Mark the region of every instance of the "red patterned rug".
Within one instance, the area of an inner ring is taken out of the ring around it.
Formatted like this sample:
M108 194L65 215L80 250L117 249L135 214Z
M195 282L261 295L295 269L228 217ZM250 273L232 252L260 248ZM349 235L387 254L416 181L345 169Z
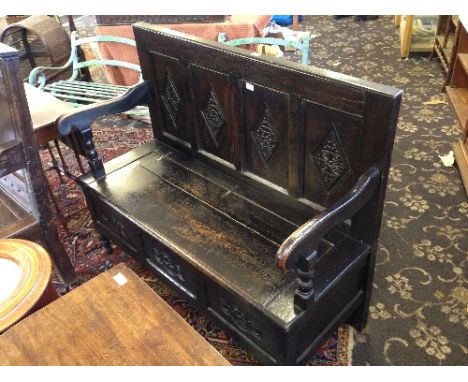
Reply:
M77 276L76 282L69 288L74 288L100 273L122 262L128 265L220 352L226 359L234 365L259 365L258 361L243 348L232 341L229 336L212 324L206 317L146 270L142 268L127 254L113 244L113 255L108 255L104 250L98 234L94 229L90 215L84 206L84 199L82 193L71 179L62 184L54 171L47 171L47 177L58 200L61 212L71 217L68 223L69 234L59 225L60 234L70 257L74 263ZM152 131L147 125L133 120L112 117L100 119L93 130L98 153L107 161L152 138ZM309 365L349 365L351 361L350 356L352 348L352 332L348 326L342 326L310 360ZM79 174L77 164L70 149L63 147L65 158L73 174ZM51 158L45 149L41 153L44 168L51 167ZM63 286L57 276L53 278L54 284L61 295L69 290Z

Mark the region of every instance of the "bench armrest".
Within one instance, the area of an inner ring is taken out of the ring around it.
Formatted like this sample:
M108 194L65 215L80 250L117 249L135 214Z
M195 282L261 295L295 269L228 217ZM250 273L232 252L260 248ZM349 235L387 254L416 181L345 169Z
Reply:
M96 118L106 115L124 112L130 110L139 105L147 104L150 91L149 83L143 82L130 88L123 94L113 99L93 104L80 108L76 111L61 116L57 121L57 127L61 135L64 136L70 134L71 130L75 128L82 131L90 128L91 125Z
M319 244L323 237L329 230L343 222L358 212L369 200L376 190L380 176L379 170L375 167L371 167L364 173L360 177L351 191L335 204L317 215L294 231L282 244L278 250L276 256L277 265L284 271L295 269L298 262L301 257L309 257L316 251Z
M78 109L78 111L63 115L58 118L56 123L59 133L63 136L69 135L73 129L78 130L80 143L85 152L91 172L95 179L101 179L105 177L105 172L103 162L96 152L92 134L91 125L96 118L106 115L124 112L130 110L139 105L148 104L150 97L150 84L147 82L143 82L130 88L127 92L120 96L107 101L97 103Z

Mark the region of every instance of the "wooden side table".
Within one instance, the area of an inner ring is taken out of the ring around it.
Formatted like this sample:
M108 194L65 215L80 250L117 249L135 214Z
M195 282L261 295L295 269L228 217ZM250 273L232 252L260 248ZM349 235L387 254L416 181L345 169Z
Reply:
M194 365L230 365L227 361L201 336L142 280L122 263L99 275L23 320L0 336L0 365Z
M67 177L74 178L74 175L70 173L68 166L61 150L59 142L60 136L56 126L56 122L57 118L64 114L74 111L76 108L69 103L58 99L50 94L42 91L27 83L24 83L24 87L32 122L34 134L38 146L47 149L49 153L53 163L52 167L44 169L44 171L55 170L59 177L61 183L65 182L63 181L62 171ZM57 200L50 186L49 182L47 182L48 190L58 217L67 234L69 233L68 227L68 223L70 216L66 216L62 213ZM72 135L67 144L72 148L79 167L82 174L86 172L82 162ZM61 169L51 146L52 141L62 163Z
M39 245L29 241L16 239L4 239L0 241L0 333L7 329L33 311L41 308L57 298L57 294L50 281L51 275L51 261L46 251Z
M24 83L25 92L31 116L33 127L35 137L38 145L48 147L50 152L49 142L53 141L61 160L65 170L68 170L58 143L60 136L56 126L56 121L61 115L75 111L76 109L72 104L60 100L49 93L47 93L27 83ZM79 166L82 173L86 172L80 159L76 146L70 145L74 152ZM53 154L51 153L52 159L55 165L56 160ZM65 175L72 175L68 173Z

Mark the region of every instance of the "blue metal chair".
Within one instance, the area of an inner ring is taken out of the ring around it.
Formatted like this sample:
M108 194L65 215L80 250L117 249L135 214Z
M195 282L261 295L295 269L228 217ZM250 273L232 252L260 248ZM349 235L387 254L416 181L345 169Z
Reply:
M312 36L309 32L301 32L303 33L302 37L300 41L296 41L285 39L269 37L253 37L243 38L232 40L227 40L226 33L220 33L218 36L218 42L226 44L230 46L237 46L242 45L257 44L278 45L288 47L292 47L301 51L301 64L309 64L309 47L310 41L316 36Z
M70 103L77 107L102 101L108 100L123 94L128 90L129 86L90 82L80 80L80 70L94 66L113 66L126 68L141 73L140 66L132 63L116 60L99 59L99 58L83 61L79 61L78 49L79 45L102 42L110 42L136 46L135 41L131 39L113 36L95 36L82 38L78 38L77 32L72 32L70 37L71 45L71 52L70 57L64 65L59 67L36 67L29 73L28 83L44 91L52 94L57 98ZM48 84L46 82L46 71L62 71L71 67L72 69L72 76L66 80L62 80ZM146 107L138 107L127 114L136 115L148 115L148 111Z

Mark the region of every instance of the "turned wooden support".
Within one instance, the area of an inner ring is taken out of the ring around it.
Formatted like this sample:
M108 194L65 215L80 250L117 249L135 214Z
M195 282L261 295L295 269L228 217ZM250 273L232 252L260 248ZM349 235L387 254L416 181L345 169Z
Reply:
M57 121L57 128L62 136L67 136L73 131L77 130L79 135L80 144L88 160L92 175L98 180L106 177L105 171L102 158L99 157L96 151L92 133L91 125L96 118L106 115L119 113L130 110L139 105L147 105L150 98L150 85L146 82L142 82L129 89L122 95L110 100L104 101L81 108L78 111L59 117Z
M104 178L106 174L105 171L102 158L98 156L93 139L93 136L91 128L79 130L80 137L88 162L91 172L96 179Z
M315 266L318 259L318 255L315 249L310 255L298 258L296 271L297 275L297 288L294 297L294 308L297 313L306 310L309 305L314 302L315 288L314 289L315 270Z
M315 266L319 256L317 249L322 239L328 231L342 223L348 218L353 217L352 229L362 228L361 224L354 223L354 218L362 214L361 209L365 208L367 212L373 205L368 202L374 195L379 184L380 172L376 167L371 167L360 176L353 189L335 204L317 215L298 228L284 241L278 250L276 256L277 265L284 271L294 270L298 276L297 280L298 286L294 298L294 307L297 312L306 310L309 305L314 302L314 288ZM369 228L365 229L370 232Z

